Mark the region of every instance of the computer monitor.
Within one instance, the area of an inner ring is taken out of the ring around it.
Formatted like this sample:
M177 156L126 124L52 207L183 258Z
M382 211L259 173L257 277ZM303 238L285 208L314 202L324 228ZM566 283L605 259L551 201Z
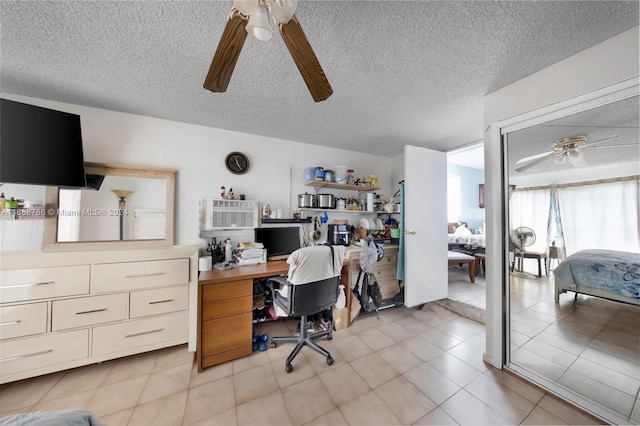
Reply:
M301 248L301 227L270 227L266 228L255 228L255 241L261 243L267 251L267 256L268 260L274 260L285 259L294 251Z

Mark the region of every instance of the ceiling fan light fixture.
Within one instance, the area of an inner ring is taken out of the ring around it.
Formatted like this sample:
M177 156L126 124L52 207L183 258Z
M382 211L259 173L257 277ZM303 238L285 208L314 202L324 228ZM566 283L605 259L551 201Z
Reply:
M246 26L246 30L249 34L262 41L267 41L271 39L273 35L273 31L265 5L260 4L252 14L250 15L249 20Z

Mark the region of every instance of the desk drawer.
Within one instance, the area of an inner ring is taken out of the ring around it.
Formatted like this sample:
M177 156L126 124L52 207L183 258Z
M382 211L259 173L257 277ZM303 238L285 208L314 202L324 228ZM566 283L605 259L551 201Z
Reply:
M127 293L114 294L53 301L52 304L52 330L55 331L66 329L93 325L103 323L127 319Z
M70 332L50 334L22 339L3 342L0 363L0 370L4 376L23 371L57 364L88 357L89 331L85 329Z
M236 315L244 313L251 312L253 307L253 298L249 296L244 297L204 303L202 305L202 321L204 321Z
M168 260L132 262L92 265L92 272L91 291L97 293L104 292L132 290L189 283L189 259L170 259Z
M174 287L147 290L131 292L130 297L130 317L135 318L166 313L179 311L188 309L188 287L183 285Z
M235 298L246 296L253 296L253 280L251 279L242 280L215 284L204 285L202 289L202 302L209 302Z
M78 295L89 293L89 265L76 266L11 270L0 271L0 303Z
M93 346L92 355L96 356L167 341L182 339L186 342L188 338L188 319L187 310L178 313L135 320L93 328Z
M0 310L0 339L6 339L25 336L42 333L46 333L47 321L47 302L41 302L22 305L1 307Z
M204 321L201 328L202 350L202 358L224 352L230 351L251 345L252 335L252 312L219 319Z

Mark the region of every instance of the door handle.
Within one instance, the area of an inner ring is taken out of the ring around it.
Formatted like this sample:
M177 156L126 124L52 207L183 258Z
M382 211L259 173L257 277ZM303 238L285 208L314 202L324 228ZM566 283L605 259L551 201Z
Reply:
M405 231L405 235L415 235L416 233L416 231L412 230L408 230L410 231Z

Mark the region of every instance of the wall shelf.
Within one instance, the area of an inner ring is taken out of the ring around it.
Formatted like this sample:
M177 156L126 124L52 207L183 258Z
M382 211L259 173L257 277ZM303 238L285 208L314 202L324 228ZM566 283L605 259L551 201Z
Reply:
M307 186L311 186L316 188L339 189L343 190L362 191L366 192L375 191L381 189L378 187L367 186L361 185L351 185L320 181L311 181L304 184Z

